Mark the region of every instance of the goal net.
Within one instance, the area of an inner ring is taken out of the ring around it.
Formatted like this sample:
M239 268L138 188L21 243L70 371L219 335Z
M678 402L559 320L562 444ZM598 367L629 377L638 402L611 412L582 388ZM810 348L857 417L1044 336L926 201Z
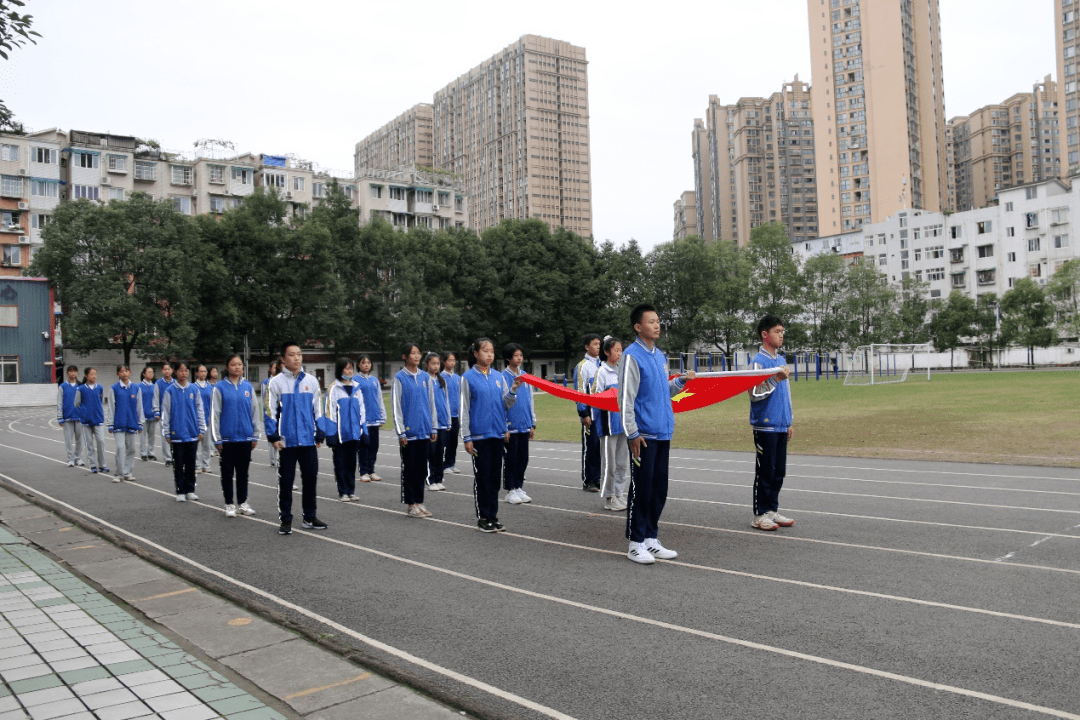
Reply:
M873 344L858 347L847 356L847 367L844 385L873 385L904 382L913 372L921 375L924 370L928 381L930 377L930 360L931 344Z

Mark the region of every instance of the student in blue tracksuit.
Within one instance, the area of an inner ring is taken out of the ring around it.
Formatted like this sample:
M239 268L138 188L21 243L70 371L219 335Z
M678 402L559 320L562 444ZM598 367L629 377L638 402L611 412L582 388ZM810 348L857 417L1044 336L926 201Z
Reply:
M162 367L162 377L155 382L154 402L153 407L155 416L160 420L165 393L173 382L173 367L169 362L165 362ZM172 465L173 456L171 444L163 440L162 445L163 458L164 463L167 467Z
M366 430L365 406L359 386L354 382L354 365L351 359L343 356L335 362L335 381L327 392L324 409L324 417L327 422L327 443L332 446L334 470L340 502L354 502L360 499L355 493L356 481L356 466L358 455L358 445Z
M491 367L495 357L494 346L488 338L480 338L472 344L470 351L473 359L473 365L462 377L461 427L466 450L473 459L474 481L474 496L479 530L490 533L506 530L497 518L500 481L505 443L507 439L507 410L515 404L521 377L516 378L512 385L508 385L505 376Z
M429 445L428 461L427 488L433 491L440 491L445 490L444 480L444 459L443 455L447 433L450 427L450 404L447 380L441 375L441 359L439 353L430 352L425 355L422 365L430 376L435 397L436 413L436 440Z
M604 509L618 512L628 509L627 495L629 479L630 456L619 413L593 407L593 425L601 441L601 497L605 500ZM594 383L594 394L613 388L618 388L618 367L622 353L622 345L620 339L608 336L602 344L602 354L604 361L598 371Z
M577 403L577 410L582 422L581 451L582 455L581 466L582 489L588 492L600 492L600 445L598 435L593 431L591 409L588 405ZM601 338L597 333L588 333L583 337L586 355L576 366L574 372L574 387L579 392L590 394L600 362L599 357Z
M360 389L365 408L366 432L358 443L358 470L361 482L380 481L381 477L374 472L379 442L379 430L388 419L381 384L378 378L372 374L373 365L370 357L363 353L357 360L358 373L353 379Z
M525 385L519 390L516 403L507 411L508 427L503 473L503 487L507 492L506 501L511 504L530 503L531 499L523 489L529 454L529 440L533 438L536 424L536 417L533 405L532 386ZM518 343L508 343L503 350L503 357L508 366L503 370L507 385L513 384L522 373L523 349Z
M324 434L319 428L319 421L322 416L321 388L316 378L302 371L303 355L299 343L288 341L282 347L281 370L268 384L264 413L269 416L272 431L268 433L268 440L276 445L279 451L278 485L280 525L278 532L282 535L291 535L293 491L296 469L299 464L301 477L303 529L325 530L328 526L316 517L317 501L318 450L324 440Z
M401 351L406 366L394 376L392 388L392 411L395 432L400 444L401 466L401 502L408 505L407 516L417 518L429 517L431 513L423 506L429 444L437 439L437 412L431 376L420 368L422 354L418 344L406 342Z
M207 381L211 387L215 386L220 380L220 375L217 366L210 366L208 370ZM219 454L217 447L211 443L211 456L218 456ZM211 404L212 402L212 392L211 394ZM208 429L209 427L209 421L208 423Z
M179 362L176 366L176 379L165 391L161 407L161 430L165 443L172 448L172 463L176 498L178 502L199 500L195 490L196 446L207 431L206 413L199 390L194 384L189 383L190 368L186 362Z
M142 372L139 386L144 422L144 431L140 436L140 457L142 461L156 460L154 453L155 438L159 431L159 425L160 417L159 412L155 410L155 394L154 369L150 366L145 366Z
M130 382L131 371L127 365L119 365L116 370L119 380L109 388L105 408L105 424L114 437L117 469L112 482L131 481L135 479L132 475L138 437L143 432L143 421L141 392L139 386Z
M236 518L238 510L245 515L255 515L255 510L247 503L249 470L252 452L256 446L260 434L263 412L253 387L244 377L244 364L242 356L233 353L225 361L227 377L215 384L212 399L210 433L220 458L221 480L226 518ZM233 480L235 474L235 496Z
M750 390L750 419L756 451L752 528L769 531L794 525L794 520L779 513L779 495L786 472L787 445L793 434L792 423L793 419L786 356L779 352L783 344L785 331L781 319L774 315L766 315L757 323L757 334L761 341L761 351L751 360L750 369L782 368L779 372Z
M280 372L281 366L280 362L276 360L271 362L269 366L268 377L262 381L262 396L264 409L266 406L266 399L268 396L268 392L267 388L270 381ZM272 443L268 443L269 463L271 467L277 468L279 465L279 456L277 447ZM268 437L273 431L272 425L269 416L264 413L264 429Z
M456 456L460 433L460 416L461 396L460 392L461 376L455 372L457 356L453 351L447 351L442 354L443 368L441 375L445 379L450 406L450 426L446 434L444 449L443 469L454 474L460 474L460 470L456 469Z
M96 384L97 374L95 368L85 368L83 382L78 388L75 398L75 406L82 428L91 473L106 473L110 470L105 464L105 420L103 398L105 389Z
M195 378L194 385L198 388L208 420L213 398L213 388L208 379L208 368L204 365L200 364L195 367ZM210 473L210 459L213 445L210 432L206 432L198 443L196 464L198 473Z
M84 465L83 458L83 434L81 425L79 421L75 403L78 386L78 367L70 364L66 369L67 381L60 384L57 397L57 421L64 431L65 445L67 457L67 466Z
M658 523L667 498L670 443L674 428L674 420L671 397L680 393L686 381L695 378L694 372L669 380L666 355L654 345L661 332L659 317L653 305L641 304L631 311L631 323L638 338L624 351L619 369L619 408L632 459L627 535L630 542L628 558L636 563L651 564L657 559L674 559L678 553L661 545L658 540Z

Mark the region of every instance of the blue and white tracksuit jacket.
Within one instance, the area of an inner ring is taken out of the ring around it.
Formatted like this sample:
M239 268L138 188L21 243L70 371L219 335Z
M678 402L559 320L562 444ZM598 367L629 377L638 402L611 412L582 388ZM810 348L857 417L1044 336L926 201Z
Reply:
M437 410L436 427L439 430L449 430L451 426L451 405L449 393L449 384L444 377L443 384L439 382L439 376L432 376L431 381L435 398L436 412Z
M160 418L162 409L164 404L164 398L165 394L170 387L175 384L175 380L166 381L163 377L154 382L155 387L153 405L155 417Z
M598 431L598 435L602 437L623 434L624 430L620 414L615 412L592 408L594 426ZM617 367L604 362L598 370L594 382L592 394L597 394L611 388L619 388Z
M77 382L73 384L66 381L58 387L57 402L57 422L62 425L66 422L77 422L79 418L76 407L76 397L79 386Z
M324 441L324 433L319 429L316 421L322 417L321 389L316 378L301 371L295 376L289 370L283 369L278 375L271 379L267 386L264 412L267 416L268 442L283 440L286 448L313 446Z
M190 383L182 386L177 382L172 382L165 393L161 408L161 427L162 435L173 443L188 442L196 442L206 431L206 416L198 387Z
M366 425L371 426L380 426L386 423L387 415L381 384L377 378L370 374L365 375L361 373L354 376L353 382L360 387L365 408Z
M138 385L141 395L141 402L144 421L152 421L160 418L160 413L155 407L156 386L154 382L148 382L143 379Z
M474 366L463 374L461 388L462 397L460 422L463 441L469 442L493 438L503 438L508 431L507 410L513 406L517 399L517 393L509 390L510 386L502 373L490 368L486 374Z
M105 423L110 433L121 433L136 434L143 429L144 417L142 410L141 389L139 385L129 383L125 385L118 381L109 388L108 395L108 402L105 407Z
M670 440L674 430L674 415L670 398L682 391L686 381L681 377L669 380L666 355L657 347L650 349L638 338L625 351L619 364L619 385L618 396L622 423L629 441L639 436L647 439Z
M362 436L367 433L367 422L364 403L360 387L356 383L348 384L336 380L328 391L324 405L324 418L329 422L340 443L360 440Z
M751 402L750 407L750 423L753 430L763 432L786 433L793 423L793 415L789 385L787 380L777 381L777 377L773 376L748 391ZM786 366L786 358L783 354L774 356L762 349L751 361L750 369L765 369Z
M448 372L444 370L440 373L447 385L447 391L450 408L450 418L460 418L461 398L461 376L456 373Z
M507 411L508 429L510 433L526 433L536 428L536 419L531 386L523 383L516 392L517 400ZM502 373L509 388L522 372L514 373L507 367Z
M407 440L428 439L435 433L438 426L438 420L433 381L429 373L418 370L414 374L403 368L395 375L392 390L392 405L394 426L396 435Z
M93 427L103 425L105 421L103 403L104 390L102 385L96 384L84 384L79 386L75 398L75 406L79 421L84 425Z
M591 394L596 374L602 361L587 355L576 365L574 373L574 388L579 392L587 394ZM577 410L580 417L584 418L590 415L591 407L583 403L577 403Z
M228 377L213 385L211 412L211 437L214 445L233 442L256 442L260 436L260 426L262 419L262 408L253 387L247 380L241 379L239 383L235 383Z

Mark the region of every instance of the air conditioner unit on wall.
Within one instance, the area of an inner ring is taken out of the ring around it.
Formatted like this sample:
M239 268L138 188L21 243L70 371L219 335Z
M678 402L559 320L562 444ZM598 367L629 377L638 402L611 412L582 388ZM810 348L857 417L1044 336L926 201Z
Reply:
M433 207L433 211L439 211L440 209L440 205L436 204L433 204L432 209Z
M28 236L21 236L19 239L19 243L22 244L30 244L32 239Z
M102 177L100 180L101 185L111 185L111 178L109 177Z
M19 202L18 205L18 209L21 210L28 210L30 205L26 202Z
M24 175L22 176L28 175L28 170L26 169L19 169L19 175Z

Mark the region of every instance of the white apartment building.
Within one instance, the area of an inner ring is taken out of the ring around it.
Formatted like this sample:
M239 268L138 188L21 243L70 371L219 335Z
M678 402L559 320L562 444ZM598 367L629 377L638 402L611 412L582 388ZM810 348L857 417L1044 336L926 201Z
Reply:
M60 150L62 145L54 130L20 136L4 134L0 136L0 241L0 275L19 275L42 245L40 231L49 222L53 210L60 203L62 194Z
M449 173L420 171L414 167L403 167L396 170L361 168L357 170L356 185L361 224L379 218L401 228L425 227L431 229L469 228L469 206L459 178Z
M938 212L907 209L890 216L883 222L865 225L861 231L792 244L792 253L804 258L826 252L838 252L850 257L863 256L863 262L872 262L892 282L898 283L909 277L928 283L930 298L944 298L957 289L973 299L994 292L999 298L1015 285L1016 280L1027 276L1042 286L1066 261L1080 258L1079 239L1071 230L1071 222L1080 217L1080 183L1069 185L1056 179L1000 190L997 205L948 215Z

